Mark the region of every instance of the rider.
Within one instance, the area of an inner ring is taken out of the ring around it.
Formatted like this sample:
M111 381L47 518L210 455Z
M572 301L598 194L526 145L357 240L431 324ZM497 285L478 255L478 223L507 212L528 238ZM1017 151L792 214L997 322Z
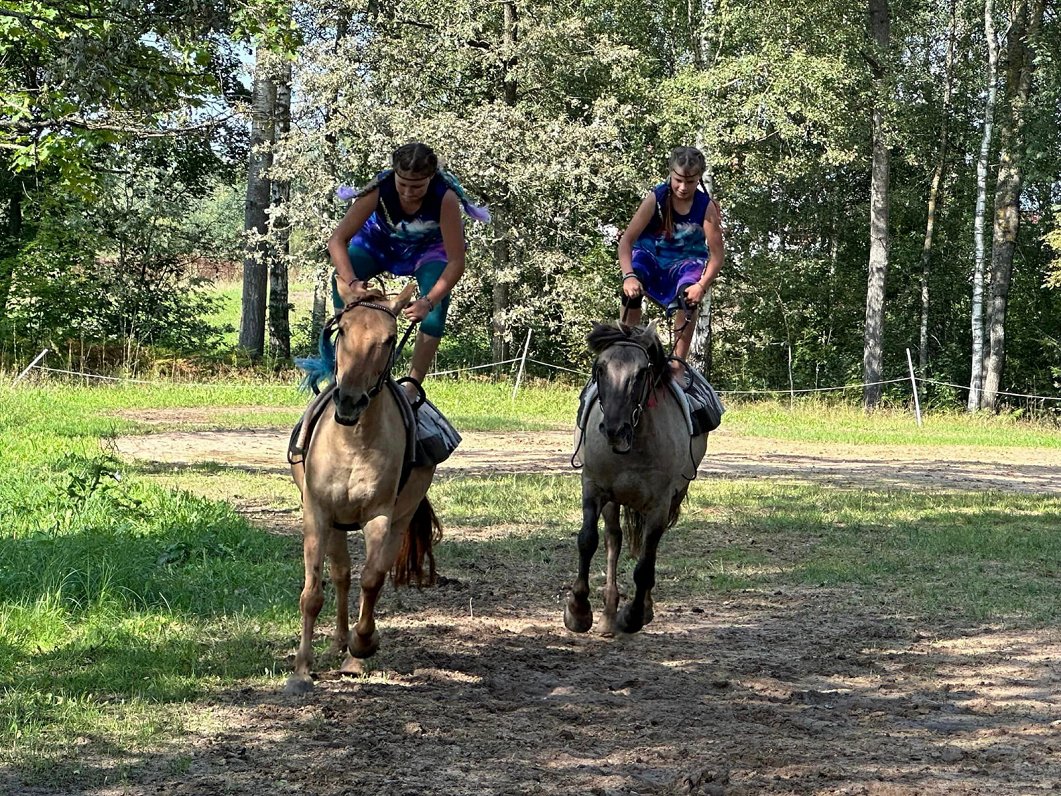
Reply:
M641 318L642 296L646 293L670 314L676 311L675 330L678 336L673 354L684 361L689 353L699 304L721 269L724 258L721 216L717 203L707 192L701 180L707 167L704 155L694 147L676 147L668 157L669 180L653 188L645 197L619 241L619 261L622 274L622 322L637 325ZM687 324L686 311L679 306L678 296L682 293L693 310Z
M473 218L485 222L491 219L487 210L471 203L455 176L441 168L431 147L415 141L397 148L392 155L392 166L358 191L343 187L339 191L340 198L355 200L328 240L328 249L335 271L333 278L333 301L337 310L342 308L352 291L366 286L362 283L385 272L397 276L415 276L421 297L403 310L406 319L421 322L411 357L409 376L416 382L407 389L413 399L436 352L444 332L451 291L464 273L466 244L460 208Z

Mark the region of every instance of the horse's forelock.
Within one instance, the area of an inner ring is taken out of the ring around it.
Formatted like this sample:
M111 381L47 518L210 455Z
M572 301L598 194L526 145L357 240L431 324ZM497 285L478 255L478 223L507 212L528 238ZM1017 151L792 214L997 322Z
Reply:
M605 324L596 323L586 338L591 349L597 356L610 346L621 341L635 343L645 350L656 377L666 381L670 379L671 375L667 356L661 340L652 328L636 326L628 326L618 322Z
M594 323L593 327L587 336L587 341L590 348L595 354L599 354L609 346L622 340L629 340L632 327L627 326L617 323Z

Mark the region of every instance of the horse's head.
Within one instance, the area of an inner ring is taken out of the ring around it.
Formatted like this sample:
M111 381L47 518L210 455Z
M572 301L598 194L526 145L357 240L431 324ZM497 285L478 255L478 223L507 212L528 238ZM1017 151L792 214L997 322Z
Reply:
M655 387L672 378L666 355L653 323L647 327L633 327L622 324L595 324L587 339L591 349L598 355L594 367L594 377L597 381L599 402L603 416L599 429L615 453L629 453L633 445L635 430Z
M354 425L368 406L370 401L382 388L390 371L397 341L397 315L408 304L416 284L411 281L396 298L390 300L380 290L344 290L341 295L347 305L330 323L335 336L336 388L334 395L336 421L343 425Z

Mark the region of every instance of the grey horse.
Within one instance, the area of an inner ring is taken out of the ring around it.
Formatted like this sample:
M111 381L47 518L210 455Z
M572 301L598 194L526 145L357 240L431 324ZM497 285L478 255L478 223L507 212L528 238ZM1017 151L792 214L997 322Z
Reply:
M676 523L687 488L706 452L707 434L691 436L683 408L669 386L672 376L669 360L653 325L646 328L615 324L595 324L588 336L589 347L598 355L593 370L599 398L584 410L584 431L581 439L583 523L578 537L579 567L565 606L564 621L569 630L586 633L594 623L589 598L589 569L599 543L598 522L602 513L605 521L607 561L602 634L635 633L652 620L657 548L664 531ZM639 557L633 573L636 589L632 600L618 613L619 593L615 573L623 539L623 528L632 555Z

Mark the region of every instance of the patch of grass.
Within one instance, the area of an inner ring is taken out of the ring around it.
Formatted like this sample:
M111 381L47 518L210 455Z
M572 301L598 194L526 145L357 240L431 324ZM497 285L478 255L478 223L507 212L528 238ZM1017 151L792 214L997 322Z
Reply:
M982 413L975 415L957 412L931 411L924 415L924 425L919 429L912 411L880 410L868 416L859 406L830 403L808 397L797 402L791 409L787 403L766 401L753 403L729 402L723 422L726 431L744 435L797 441L851 444L896 445L934 447L944 445L956 445L986 447L1038 447L1061 448L1061 431L1056 424L1046 420L1037 421Z
M881 603L926 616L956 615L976 619L1009 619L1039 623L1055 621L1061 614L1061 593L1055 588L1061 563L1061 498L987 492L928 493L770 484L716 484L700 481L692 488L684 522L677 531L674 549L687 555L686 572L695 570L698 562L711 559L723 544L751 556L748 562L728 571L743 574L739 586L769 589L784 586L863 586L861 594L876 594ZM711 578L711 589L720 586Z

